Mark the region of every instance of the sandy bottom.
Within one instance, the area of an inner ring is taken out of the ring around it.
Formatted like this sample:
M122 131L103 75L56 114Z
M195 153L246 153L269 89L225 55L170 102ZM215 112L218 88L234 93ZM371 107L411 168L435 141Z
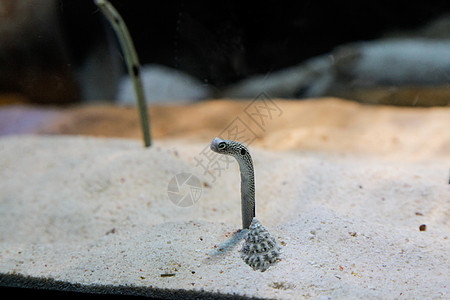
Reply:
M302 297L363 298L448 298L450 281L449 252L450 189L449 180L450 154L443 152L442 142L437 153L424 146L423 152L392 156L356 153L286 149L267 149L262 141L249 147L255 163L257 216L282 246L282 260L264 272L254 271L239 258L240 241L233 246L233 236L241 226L238 165L233 161L219 171L211 167L207 173L198 162L206 159L208 142L190 142L185 139L157 140L151 149L144 149L139 141L116 139L60 136L23 136L0 137L0 285L185 298L240 295L249 297L293 299ZM200 181L201 197L188 207L176 206L168 197L168 187L173 177L182 172L195 175ZM420 225L426 225L426 231L419 231Z

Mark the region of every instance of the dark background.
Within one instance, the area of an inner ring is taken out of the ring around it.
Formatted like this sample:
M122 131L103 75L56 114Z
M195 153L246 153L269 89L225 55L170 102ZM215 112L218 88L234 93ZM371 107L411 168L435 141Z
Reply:
M174 68L196 77L218 96L225 88L240 80L258 74L265 74L302 63L307 59L332 51L342 45L357 41L370 41L397 32L413 32L444 15L450 13L450 0L435 0L422 2L368 1L202 1L190 1L110 0L125 20L135 44L141 64L154 63ZM120 79L126 72L125 66L115 34L92 0L0 0L0 105L19 102L49 104L68 104L81 101L89 102L99 100L111 101L116 97ZM441 29L443 36L449 35L450 29Z
M251 75L269 72L299 63L310 57L329 52L339 45L354 41L375 39L385 33L400 30L413 30L422 26L434 18L450 11L450 0L413 2L379 1L199 1L154 1L138 0L130 1L112 0L111 3L115 6L126 22L134 40L141 63L157 63L180 69L218 87L226 85ZM101 14L91 1L61 0L60 5L61 15L71 48L74 59L82 60L89 48L89 44L103 32Z

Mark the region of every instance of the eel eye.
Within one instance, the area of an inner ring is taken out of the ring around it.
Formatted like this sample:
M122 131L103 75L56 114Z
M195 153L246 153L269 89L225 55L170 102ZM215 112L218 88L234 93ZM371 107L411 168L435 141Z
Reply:
M246 154L246 150L245 149L241 149L240 153L241 155L245 155Z
M222 150L226 148L226 143L224 142L222 142L218 144L218 149Z

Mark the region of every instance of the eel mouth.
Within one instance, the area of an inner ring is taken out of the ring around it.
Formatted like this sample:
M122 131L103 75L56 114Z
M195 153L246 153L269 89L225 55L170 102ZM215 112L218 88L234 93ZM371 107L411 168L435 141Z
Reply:
M215 137L217 138L214 138L210 145L210 149L215 152L219 152L218 145L219 143L223 141L223 140L219 139L221 138Z

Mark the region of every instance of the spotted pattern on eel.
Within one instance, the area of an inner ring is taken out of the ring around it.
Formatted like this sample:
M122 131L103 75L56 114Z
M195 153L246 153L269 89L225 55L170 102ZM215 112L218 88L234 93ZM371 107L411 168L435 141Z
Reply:
M233 141L220 139L216 137L212 142L210 146L211 150L217 153L231 156L235 158L239 164L241 177L241 207L243 228L248 229L255 215L255 187L253 163L251 156L247 148L240 143Z
M211 150L217 153L231 156L236 159L240 167L241 185L241 202L242 220L243 228L247 230L244 244L240 251L242 260L255 270L258 270L262 272L266 271L269 267L279 261L280 251L281 247L262 224L255 218L255 187L253 161L249 152L245 146L238 142L228 140L224 140L216 137L212 142L210 146Z

